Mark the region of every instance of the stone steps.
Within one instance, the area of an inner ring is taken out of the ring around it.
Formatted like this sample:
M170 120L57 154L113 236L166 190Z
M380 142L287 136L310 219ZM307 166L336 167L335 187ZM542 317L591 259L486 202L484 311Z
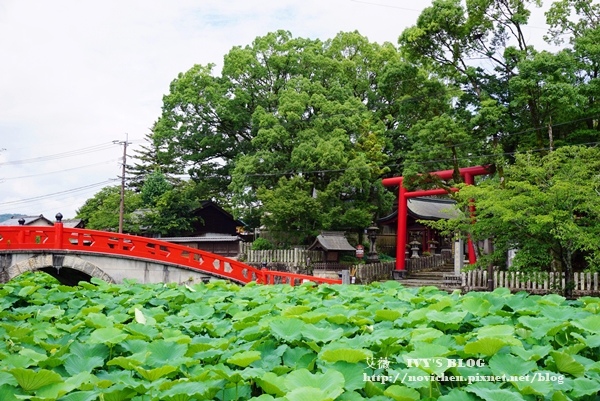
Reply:
M399 280L400 283L407 287L413 287L434 286L446 290L452 290L456 287L447 286L444 282L444 275L452 275L454 272L454 266L451 264L446 264L434 270L423 271L412 273L403 279Z

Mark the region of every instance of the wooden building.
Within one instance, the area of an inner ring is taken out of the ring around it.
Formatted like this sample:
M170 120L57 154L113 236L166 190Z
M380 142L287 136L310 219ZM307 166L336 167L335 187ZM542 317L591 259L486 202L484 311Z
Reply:
M443 249L451 249L452 246L451 239L443 236L437 231L419 222L418 220L436 220L453 218L457 216L459 212L454 201L449 199L426 197L408 198L408 212L406 236L406 244L416 241L420 243L419 248L421 252L427 252L438 253ZM396 240L398 220L398 213L397 208L393 213L378 220L378 224L383 227L381 237L388 237L391 241L385 241L391 244L396 244ZM395 251L388 250L386 253L395 254ZM384 247L378 244L380 250Z
M327 263L340 263L340 256L344 253L355 254L356 250L346 239L343 232L331 231L325 231L320 234L317 237L308 249L309 250L317 250L323 252L323 260Z
M160 239L187 246L228 257L237 257L240 251L239 243L241 239L239 235L240 227L246 226L243 222L234 218L231 214L212 201L208 200L202 202L200 207L191 213L197 218L192 230L189 235L178 237L165 237Z

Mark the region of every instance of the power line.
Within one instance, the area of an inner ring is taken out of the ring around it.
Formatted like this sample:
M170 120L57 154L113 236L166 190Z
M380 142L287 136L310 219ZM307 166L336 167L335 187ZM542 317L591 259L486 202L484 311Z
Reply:
M34 197L0 203L0 206L21 204L33 202L50 198L54 196L74 193L84 191L96 187L114 182L115 181L111 179L96 183L63 191L42 195Z
M83 155L86 154L111 149L114 143L113 142L109 142L73 150L55 154L45 156L41 156L27 159L10 161L0 163L0 166L15 165L20 165L24 164L51 161L59 159ZM130 144L134 142L141 142L142 138L129 142Z
M111 160L97 163L80 166L75 167L66 169L47 172L22 176L4 178L0 178L0 182L12 180L29 178L41 176L48 175L56 174L65 172L77 170L78 171L85 168L108 164L113 162L118 159Z
M50 161L68 157L78 156L84 154L105 150L110 148L112 144L108 143L69 151L45 156L41 156L28 159L9 161L0 163L0 165L17 165L40 162Z

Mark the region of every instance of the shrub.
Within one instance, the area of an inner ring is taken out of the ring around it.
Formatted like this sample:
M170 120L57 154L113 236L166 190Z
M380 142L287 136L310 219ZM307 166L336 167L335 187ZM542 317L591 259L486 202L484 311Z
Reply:
M264 238L260 237L253 242L252 246L252 250L270 250L274 249L274 245L268 240Z

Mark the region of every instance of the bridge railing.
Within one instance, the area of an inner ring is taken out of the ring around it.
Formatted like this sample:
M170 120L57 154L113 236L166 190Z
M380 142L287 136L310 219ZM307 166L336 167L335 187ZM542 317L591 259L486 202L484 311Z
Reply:
M55 250L74 251L86 253L95 253L150 260L181 266L242 283L248 283L252 281L265 284L286 283L293 285L299 282L308 281L319 283L341 283L341 281L291 273L262 270L228 258L201 250L150 238L102 231L63 227L63 223L57 223L53 226L0 226L0 251Z

